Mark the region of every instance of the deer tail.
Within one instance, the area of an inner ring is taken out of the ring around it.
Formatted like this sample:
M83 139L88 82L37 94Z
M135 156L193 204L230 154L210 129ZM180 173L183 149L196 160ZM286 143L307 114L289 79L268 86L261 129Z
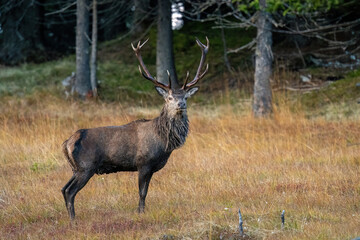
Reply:
M74 159L72 155L72 152L69 152L70 148L70 147L68 143L69 139L65 141L64 141L62 145L62 150L65 157L69 163L73 171L75 171L77 169Z

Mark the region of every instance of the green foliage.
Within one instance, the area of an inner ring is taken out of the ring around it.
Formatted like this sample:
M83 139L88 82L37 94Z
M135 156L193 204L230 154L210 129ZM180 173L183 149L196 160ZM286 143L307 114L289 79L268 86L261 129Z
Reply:
M360 80L360 70L355 71L351 72L343 79L330 84L328 87L306 94L302 95L300 100L303 107L307 110L311 112L315 112L321 115L326 115L330 112L336 113L340 111L343 115L348 116L355 114L358 108L358 104L356 102L360 97L360 88L355 86Z
M155 95L149 94L153 89L153 84L149 81L143 79L139 72L137 65L133 64L127 64L117 61L107 61L102 63L98 67L98 76L100 88L99 92L101 99L109 101L125 101L129 102L133 99L144 100L154 100ZM151 72L155 72L155 65L151 64L146 64Z
M223 51L223 43L221 39L221 32L219 28L214 28L214 24L210 22L204 23L188 23L180 30L174 32L174 42L175 62L180 82L185 77L186 71L190 71L190 76L194 76L199 63L201 54L199 48L194 40L198 37L201 42L206 43L205 37L207 36L210 42L210 49L207 57L209 65L209 72L207 75L206 79L211 79L220 74L226 71L224 66ZM234 49L251 41L256 36L256 32L254 28L250 28L248 29L225 29L225 35L228 49ZM235 67L242 67L244 62L250 61L250 53L245 51L240 54L233 54L228 56L232 65Z
M52 170L56 169L57 166L53 160L49 160L46 162L41 162L43 163L38 162L34 162L30 167L30 170L35 173L44 172L52 171Z
M291 13L303 15L302 14L310 13L315 11L319 11L326 12L333 8L338 7L344 1L340 0L269 0L268 3L269 11L274 12L280 10L282 10Z
M267 11L272 12L270 13L280 12L284 15L291 14L302 15L307 13L311 13L317 11L326 12L343 4L345 2L342 0L266 0L267 7ZM253 11L259 10L260 8L259 4L259 0L252 1L248 0L233 0L233 2L238 3L238 10L247 13Z
M8 67L0 70L0 96L14 96L12 95L21 96L31 94L38 90L45 88L49 89L53 89L61 85L61 80L62 80L76 70L75 69L74 59L71 57L69 58L65 58L61 60L49 62L41 64L24 64L18 67Z

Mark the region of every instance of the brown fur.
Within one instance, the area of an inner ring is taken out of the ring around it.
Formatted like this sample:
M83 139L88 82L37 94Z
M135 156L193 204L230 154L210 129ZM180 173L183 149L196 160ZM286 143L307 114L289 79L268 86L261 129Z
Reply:
M78 170L77 165L74 158L73 154L75 147L77 141L78 143L81 139L81 134L80 130L78 130L68 139L62 144L62 148L63 152L69 163L73 171L73 172Z

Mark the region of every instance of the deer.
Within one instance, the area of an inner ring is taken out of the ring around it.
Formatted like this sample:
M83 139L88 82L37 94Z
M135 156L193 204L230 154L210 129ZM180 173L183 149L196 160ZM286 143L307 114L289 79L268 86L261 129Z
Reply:
M138 203L138 213L144 213L145 207L145 200L147 195L149 184L153 174L163 168L167 162L172 152L184 145L186 139L189 131L189 121L187 115L187 99L195 94L200 89L196 85L200 79L202 79L208 71L208 63L202 72L209 47L209 41L206 36L207 46L196 39L197 44L201 50L201 59L195 76L193 80L189 82L189 72L187 72L186 77L182 86L174 78L176 84L171 84L172 80L168 70L168 85L158 81L150 73L144 63L141 54L141 48L147 43L148 39L142 43L139 41L136 47L130 43L140 64L139 67L140 74L146 79L153 83L158 94L164 98L165 102L159 116L151 120L141 119L133 121L125 125L117 126L109 126L78 130L62 144L62 148L64 155L72 169L73 173L71 178L61 190L64 198L66 207L71 220L75 220L75 209L74 205L75 197L80 190L86 185L91 177L95 174L106 174L125 171L138 172L139 205Z

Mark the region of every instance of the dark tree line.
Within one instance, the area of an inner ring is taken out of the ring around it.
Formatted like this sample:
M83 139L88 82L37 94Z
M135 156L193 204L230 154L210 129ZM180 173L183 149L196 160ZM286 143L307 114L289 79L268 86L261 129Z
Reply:
M26 61L38 62L50 60L63 55L74 53L75 49L77 0L73 0L0 0L0 63L8 65L15 65ZM99 22L98 37L99 41L111 40L118 35L127 32L132 26L132 12L133 1L124 1L98 0L98 24ZM91 19L92 14L90 10L89 15Z
M3 63L11 64L15 64L22 60L24 60L25 56L35 56L37 51L44 51L44 43L43 28L37 23L41 21L43 9L36 4L31 0L24 0L22 1L2 1L0 5L1 6L0 10L1 32L1 41L0 58Z

